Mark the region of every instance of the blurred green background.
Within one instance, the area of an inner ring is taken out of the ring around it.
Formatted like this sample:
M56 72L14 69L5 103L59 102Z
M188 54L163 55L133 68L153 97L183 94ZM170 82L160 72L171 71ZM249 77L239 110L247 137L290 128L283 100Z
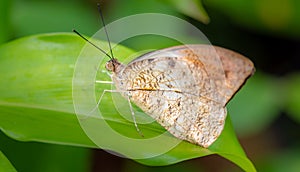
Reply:
M241 143L249 157L255 165L258 171L300 171L300 151L299 147L300 141L300 52L300 1L294 0L255 0L251 1L235 0L206 0L202 1L192 0L183 1L175 0L107 0L101 1L106 23L131 14L150 12L157 12L169 14L185 19L201 29L213 44L234 50L247 56L254 62L257 69L256 73L228 105L228 110ZM0 148L2 152L18 171L146 171L222 171L241 171L238 167L226 160L215 155L191 160L165 167L147 167L130 160L117 157L100 150L40 143L24 142L19 142L11 139L4 134L0 132ZM101 26L100 20L96 6L97 1L91 0L75 0L71 1L51 0L0 0L0 43L5 43L21 37L40 33L63 32L70 32L74 27L86 35L93 35ZM169 41L136 39L128 42L124 45L134 49L141 49L149 47L161 48L172 45ZM2 80L0 84L6 84Z

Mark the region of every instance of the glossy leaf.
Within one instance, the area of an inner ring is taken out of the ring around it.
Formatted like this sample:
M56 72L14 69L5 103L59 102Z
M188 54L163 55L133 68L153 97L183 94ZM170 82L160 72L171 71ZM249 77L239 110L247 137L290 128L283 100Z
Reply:
M60 33L56 34L50 34L38 35L19 39L3 45L0 48L0 76L5 84L1 84L0 89L0 126L1 130L14 139L26 141L35 141L87 147L97 147L84 132L82 127L82 121L90 121L92 131L97 135L106 134L102 139L106 144L103 148L114 147L113 151L124 150L129 154L133 151L145 156L135 160L143 164L155 166L173 164L182 161L212 154L218 154L231 161L247 171L255 171L254 166L245 154L236 137L229 117L227 118L225 128L221 135L216 142L207 149L202 148L187 142L182 142L167 134L159 141L164 144L168 139L171 140L179 141L177 146L164 154L155 157L147 158L152 154L151 149L146 149L142 146L138 147L129 147L121 140L114 136L104 132L104 128L97 128L97 122L104 121L108 123L111 128L129 138L140 140L144 140L136 131L134 125L118 113L114 103L120 100L122 104L121 98L111 102L109 94L105 95L100 105L100 109L103 115L101 118L92 116L82 118L81 114L76 113L80 120L76 119L72 96L78 91L86 89L72 90L72 80L77 77L77 74L85 74L89 69L81 71L81 73L74 73L74 66L77 70L78 63L77 59L79 56L85 58L83 62L88 62L92 59L104 55L89 45L88 51L81 52L85 42L73 34ZM160 135L166 131L155 122L139 125L139 126L146 138ZM122 61L135 52L119 45L113 46L113 50L115 57ZM95 43L107 50L107 43L94 40ZM91 67L96 73L102 73L96 69L99 64L94 64L95 68ZM98 85L95 90L107 88L106 86ZM157 144L150 147L153 149L161 147L161 145ZM146 116L143 112L139 112L139 118ZM100 93L97 92L94 101L98 100ZM83 99L84 102L89 100Z
M16 169L14 167L9 161L4 154L0 151L0 171L7 172L16 172Z

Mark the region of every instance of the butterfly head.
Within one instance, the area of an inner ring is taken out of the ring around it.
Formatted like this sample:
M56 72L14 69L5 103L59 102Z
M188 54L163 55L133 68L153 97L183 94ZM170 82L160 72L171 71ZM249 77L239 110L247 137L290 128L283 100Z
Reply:
M113 58L107 62L105 66L108 71L112 72L116 72L117 70L121 65L121 64L117 59Z

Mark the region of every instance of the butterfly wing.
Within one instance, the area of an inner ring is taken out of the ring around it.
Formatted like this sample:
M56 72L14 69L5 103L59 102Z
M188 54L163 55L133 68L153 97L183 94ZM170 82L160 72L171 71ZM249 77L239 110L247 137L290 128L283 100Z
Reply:
M180 139L189 141L204 147L210 146L218 137L223 129L226 116L226 112L225 105L235 92L240 86L234 86L234 90L228 90L233 87L226 83L234 84L239 84L241 79L231 81L227 81L225 72L223 63L229 63L221 59L230 60L237 56L225 57L228 53L221 54L220 58L217 52L223 50L218 48L216 49L203 45L189 45L188 48L185 46L179 46L153 52L140 57L128 64L120 73L116 74L119 78L114 80L119 91L127 92L132 101L164 127L172 134ZM225 67L225 69L230 71L232 76L236 69L230 70L231 64ZM244 76L244 80L248 77L249 76Z
M244 84L249 77L253 75L255 71L254 64L247 58L240 54L230 50L220 47L215 47L217 53L221 61L225 76L225 83L222 84L221 87L223 91L227 96L227 103L235 94Z

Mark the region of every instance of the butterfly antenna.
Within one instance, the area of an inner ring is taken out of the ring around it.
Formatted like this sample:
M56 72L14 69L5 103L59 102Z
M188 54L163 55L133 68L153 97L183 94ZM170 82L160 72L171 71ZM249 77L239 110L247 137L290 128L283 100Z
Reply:
M77 31L75 29L71 30L79 36L86 41L99 50L111 59L113 58L102 49L100 48L96 45L90 41L82 35Z
M101 18L102 25L103 25L106 36L109 46L112 59L114 59L113 53L112 50L110 41L106 27L106 23L105 25L103 14L99 3L97 3L98 10Z

